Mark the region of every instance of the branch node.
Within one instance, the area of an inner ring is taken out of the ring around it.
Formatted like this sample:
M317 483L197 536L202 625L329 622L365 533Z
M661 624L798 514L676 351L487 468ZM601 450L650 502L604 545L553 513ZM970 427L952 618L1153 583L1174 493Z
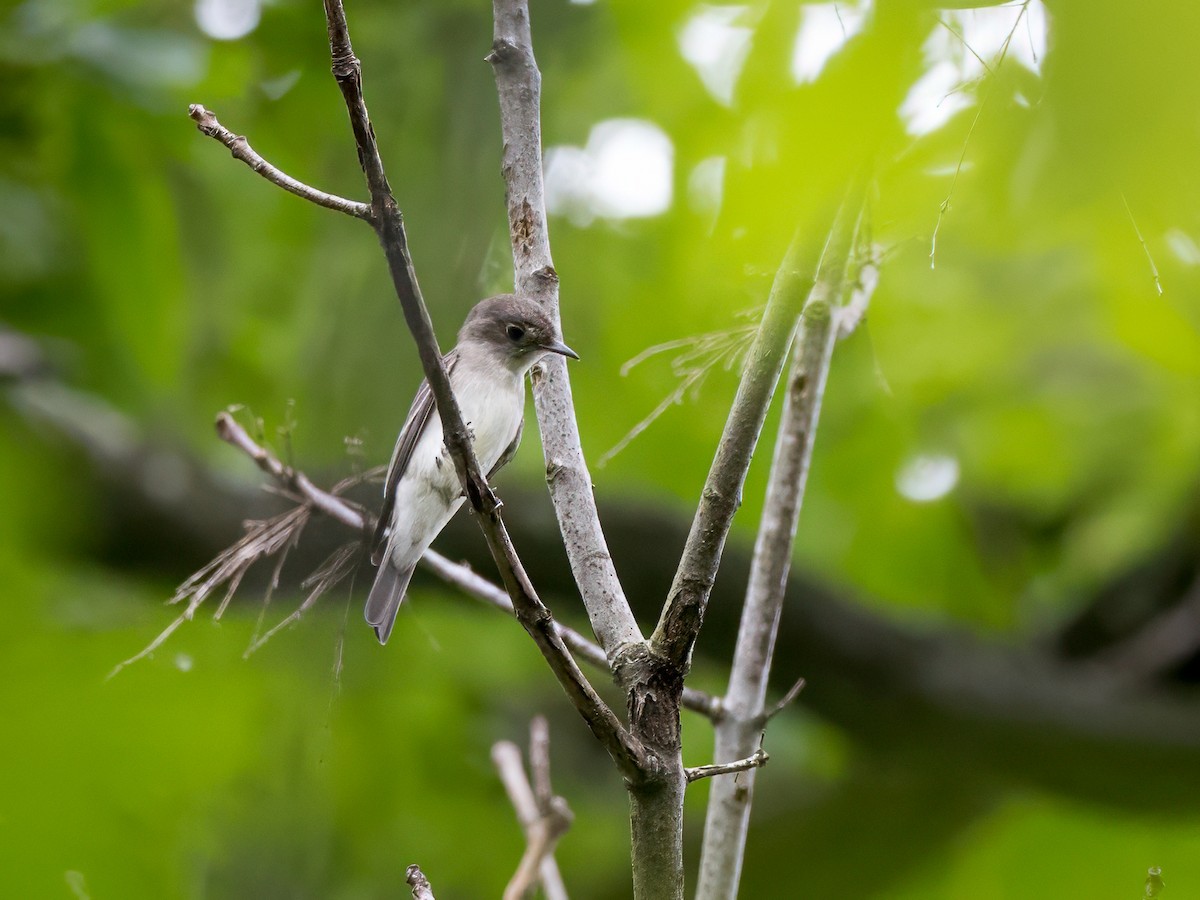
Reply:
M417 864L407 866L406 875L406 883L411 887L413 900L435 900L430 883Z
M497 38L494 42L491 50L485 57L485 61L495 65L502 64L510 62L513 58L520 55L520 49L511 41L505 38Z

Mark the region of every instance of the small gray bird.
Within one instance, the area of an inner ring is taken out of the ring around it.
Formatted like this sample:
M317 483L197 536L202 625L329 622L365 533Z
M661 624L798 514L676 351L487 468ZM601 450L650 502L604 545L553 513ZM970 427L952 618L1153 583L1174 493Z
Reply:
M480 467L490 478L514 456L522 435L526 374L549 352L578 359L580 357L560 340L551 320L534 301L514 295L501 295L481 301L471 310L458 334L458 343L443 359ZM417 562L464 501L457 470L444 445L442 424L429 385L423 380L400 433L385 481L384 500L374 539L373 563L380 567L365 606L365 620L373 627L381 644L386 643Z

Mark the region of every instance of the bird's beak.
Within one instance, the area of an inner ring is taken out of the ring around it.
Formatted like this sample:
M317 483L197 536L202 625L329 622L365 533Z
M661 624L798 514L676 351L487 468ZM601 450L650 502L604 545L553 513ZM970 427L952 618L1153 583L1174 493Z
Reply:
M556 340L551 342L540 345L542 349L578 360L580 358L577 353L561 341Z

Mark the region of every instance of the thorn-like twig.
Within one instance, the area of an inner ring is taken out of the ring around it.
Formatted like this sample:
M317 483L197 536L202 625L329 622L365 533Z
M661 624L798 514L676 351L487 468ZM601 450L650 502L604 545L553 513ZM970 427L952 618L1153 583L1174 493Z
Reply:
M761 748L749 757L729 763L705 765L696 767L685 768L684 772L687 783L691 783L700 779L722 775L738 773L763 766L769 759L769 754Z
M1144 252L1147 259L1156 291L1159 296L1163 295L1163 289L1158 270L1148 245L1137 223L1127 199L1123 191L1121 191L1121 197L1135 234Z
M806 680L801 676L786 693L783 698L779 701L771 708L764 713L763 720L764 725L791 705L797 698L806 685Z

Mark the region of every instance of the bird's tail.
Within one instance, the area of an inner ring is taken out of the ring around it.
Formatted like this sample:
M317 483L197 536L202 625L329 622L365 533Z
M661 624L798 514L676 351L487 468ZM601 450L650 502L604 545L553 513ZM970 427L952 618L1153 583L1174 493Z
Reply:
M398 610L403 600L415 566L410 566L403 570L397 569L390 557L385 559L379 567L375 581L367 600L365 608L365 619L374 629L380 643L385 645L392 630Z

